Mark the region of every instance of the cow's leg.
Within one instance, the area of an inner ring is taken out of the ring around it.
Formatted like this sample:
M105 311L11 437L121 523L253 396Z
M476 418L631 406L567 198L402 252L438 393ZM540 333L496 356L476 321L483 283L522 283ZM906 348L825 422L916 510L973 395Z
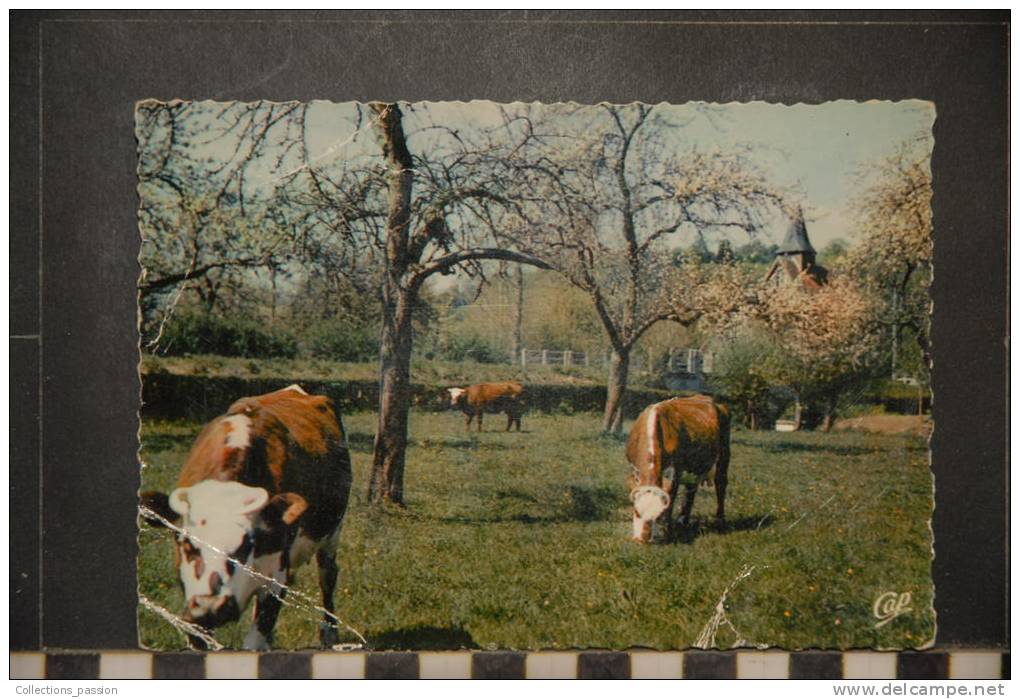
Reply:
M725 522L725 499L728 480L727 475L730 456L729 448L725 447L721 451L717 465L714 479L717 503L716 518L718 522Z
M508 411L507 416L507 422L506 431L509 432L513 424L514 420L513 413Z
M254 622L243 642L243 650L266 651L272 647L273 632L282 604L282 599L286 592L286 587L271 585L275 590L265 587L258 592L255 602L254 615ZM286 585L288 580L287 571L280 571L272 576L282 585Z
M339 636L334 615L334 596L339 570L336 560L336 539L335 534L328 543L316 552L319 579L324 611L323 620L320 626L320 644L322 648L331 648L339 642Z
M482 410L479 410L477 414L477 430L480 434L482 432L483 412Z
M666 527L667 537L672 539L675 533L676 527L676 522L674 518L674 512L680 483L678 478L674 475L668 491L669 499L669 504L664 515L666 518ZM676 474L676 469L673 473Z
M685 498L680 517L679 523L685 526L689 523L698 486L697 480L695 482L685 485Z
M473 414L468 411L465 415L465 428L467 432L470 432L472 419L473 419Z

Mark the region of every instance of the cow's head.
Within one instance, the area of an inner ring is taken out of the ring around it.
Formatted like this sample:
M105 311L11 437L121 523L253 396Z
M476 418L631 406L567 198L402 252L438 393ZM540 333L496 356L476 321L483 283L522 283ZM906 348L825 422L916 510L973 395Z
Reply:
M455 408L460 407L462 402L466 398L467 389L454 387L446 390L449 400L449 404L451 408Z
M670 496L660 485L651 484L647 485L639 485L631 491L630 497L634 507L633 518L633 539L642 543L650 543L653 538L653 529L660 517L668 510L670 502Z
M298 494L284 493L270 497L266 489L229 481L205 480L195 485L176 489L164 500L165 508L159 505L159 498L148 494L146 505L177 527L175 559L185 598L184 619L207 628L213 628L237 619L257 589L275 582L285 583L285 550L291 528L307 509L307 501Z
M632 538L642 543L650 543L659 532L654 530L667 524L668 513L670 509L670 484L664 483L663 460L663 450L660 436L656 406L652 406L642 417L644 418L643 449L638 465L632 465L632 471L630 499L633 504L633 525Z

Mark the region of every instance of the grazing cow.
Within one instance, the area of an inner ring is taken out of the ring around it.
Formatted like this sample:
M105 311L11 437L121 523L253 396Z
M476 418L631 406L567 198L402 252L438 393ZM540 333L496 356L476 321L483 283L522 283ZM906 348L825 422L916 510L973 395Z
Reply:
M688 523L699 483L714 477L717 502L716 519L724 520L724 507L730 451L730 416L726 407L713 401L710 396L698 395L693 397L675 398L651 405L641 413L631 430L627 445L627 457L633 467L629 483L633 505L633 539L646 544L653 539L653 523L669 531L673 526L672 514L680 483L684 481L686 492L680 518L681 523Z
M497 413L505 412L507 416L506 432L516 423L517 432L521 431L520 417L524 409L524 388L519 382L499 382L497 383L484 383L472 385L465 388L451 388L447 390L452 408L459 408L465 415L466 430L470 431L472 419L477 415L477 431L482 432L483 412Z
M296 569L315 554L325 611L319 639L325 648L339 641L333 611L333 597L338 574L335 552L352 482L351 465L344 428L327 396L309 395L295 385L279 391L236 401L225 414L211 421L198 436L183 466L176 489L169 494L150 492L141 494L142 504L165 521L148 514L150 523L171 523L178 532L175 544L175 562L186 601L183 619L208 630L239 618L252 596L256 596L253 624L244 641L244 649L268 650L283 597ZM202 648L202 640L193 636L192 643Z

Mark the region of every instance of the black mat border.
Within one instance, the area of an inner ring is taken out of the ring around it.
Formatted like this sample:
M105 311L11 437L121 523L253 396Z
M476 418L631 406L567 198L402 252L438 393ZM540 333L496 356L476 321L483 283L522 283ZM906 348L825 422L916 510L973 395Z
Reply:
M19 432L11 463L11 491L27 492L42 474L42 565L12 548L11 573L41 588L41 605L12 598L23 610L11 632L12 648L58 647L84 649L135 648L134 564L135 408L134 282L137 276L131 105L141 97L253 98L575 100L822 102L831 99L932 99L937 106L935 169L935 359L936 587L940 645L990 646L1006 643L1006 318L1008 11L966 12L733 13L719 12L356 13L154 13L12 12L11 18L11 266L11 343L36 343L39 355L12 364L12 391L31 383L34 360L41 362L42 418L41 468L28 445L40 436ZM18 497L12 504L13 537L39 535L39 500Z

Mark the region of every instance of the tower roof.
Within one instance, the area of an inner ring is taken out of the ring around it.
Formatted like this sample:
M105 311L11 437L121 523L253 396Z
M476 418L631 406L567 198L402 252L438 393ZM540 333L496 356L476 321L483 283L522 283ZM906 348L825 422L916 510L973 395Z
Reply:
M810 242L804 221L802 212L798 211L796 218L792 221L781 244L778 249L778 253L783 254L805 252L814 253L815 251Z

